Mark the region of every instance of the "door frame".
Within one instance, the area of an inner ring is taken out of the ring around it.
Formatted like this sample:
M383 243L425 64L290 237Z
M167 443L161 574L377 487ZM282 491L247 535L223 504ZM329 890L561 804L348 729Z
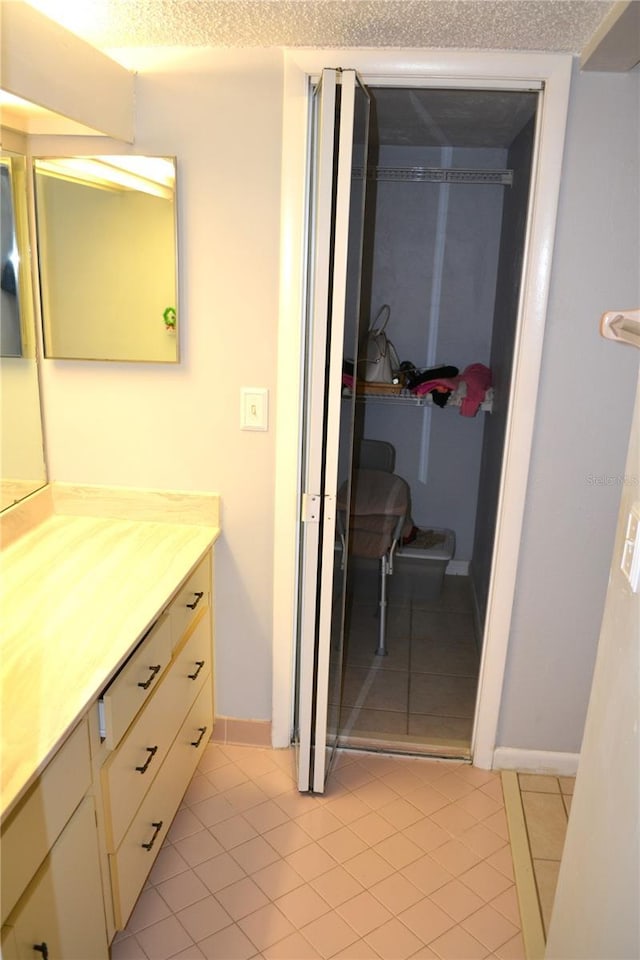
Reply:
M472 744L473 765L491 770L495 751L517 573L520 541L535 420L537 396L552 264L572 64L571 55L412 50L331 49L285 51L283 77L283 141L281 195L281 239L276 458L273 624L273 679L272 746L287 747L292 736L297 622L299 488L301 440L305 297L306 291L307 186L310 85L324 66L356 69L367 85L438 86L465 88L525 89L542 84L538 142L532 169L532 193L525 245L519 312L494 545Z

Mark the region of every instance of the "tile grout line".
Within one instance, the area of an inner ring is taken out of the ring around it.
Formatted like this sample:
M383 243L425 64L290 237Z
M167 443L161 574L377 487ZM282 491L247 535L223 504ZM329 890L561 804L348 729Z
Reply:
M545 940L537 889L529 846L528 837L518 781L517 773L513 771L501 771L501 776L504 798L504 806L508 825L518 900L520 908L522 934L527 960L543 960L545 953Z

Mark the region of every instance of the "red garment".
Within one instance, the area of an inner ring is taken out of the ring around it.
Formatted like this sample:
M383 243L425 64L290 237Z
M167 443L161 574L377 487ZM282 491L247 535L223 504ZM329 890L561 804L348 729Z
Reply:
M421 383L413 391L416 395L421 396L435 390L439 392L450 391L455 391L462 381L466 384L466 395L461 401L461 416L474 417L485 397L486 390L491 386L491 372L489 368L479 363L475 363L466 367L458 377L446 378Z

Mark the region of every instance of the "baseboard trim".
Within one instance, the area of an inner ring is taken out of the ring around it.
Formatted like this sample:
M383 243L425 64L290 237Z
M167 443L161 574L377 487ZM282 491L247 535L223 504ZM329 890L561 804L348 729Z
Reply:
M493 769L523 771L542 774L551 774L561 776L574 776L577 772L580 754L549 751L533 750L518 748L498 747L494 750L493 761Z
M272 746L271 720L252 720L221 716L216 716L212 738L212 742L223 744L229 744L268 747Z

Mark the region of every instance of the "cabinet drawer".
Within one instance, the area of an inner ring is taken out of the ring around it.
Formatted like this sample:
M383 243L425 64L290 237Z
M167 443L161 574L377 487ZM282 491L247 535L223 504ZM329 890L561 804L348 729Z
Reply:
M198 623L193 632L183 647L174 653L174 661L170 672L166 678L166 684L171 687L171 696L180 702L191 704L205 677L212 673L212 660L213 652L209 611Z
M33 960L37 955L34 944L46 944L49 960L107 960L108 952L93 800L86 797L62 833L9 921L10 933L3 931L3 954L6 960Z
M209 605L211 586L211 572L210 557L208 553L178 592L171 605L170 610L172 638L172 643L174 650L203 607Z
M2 912L3 920L14 906L90 786L91 774L87 721L82 721L57 752L25 799L4 825L1 838L2 852L1 866Z
M182 651L178 655L155 692L149 699L145 708L102 768L103 787L108 851L115 852L137 809L156 776L180 726L193 703L198 692L210 673L210 638L206 616L199 624Z
M153 691L171 659L171 627L169 615L164 613L126 663L101 697L105 742L108 749L114 749L139 711Z
M109 856L117 929L123 929L176 813L189 781L210 738L212 726L212 698L211 687L208 682L202 688L157 776L116 853Z

